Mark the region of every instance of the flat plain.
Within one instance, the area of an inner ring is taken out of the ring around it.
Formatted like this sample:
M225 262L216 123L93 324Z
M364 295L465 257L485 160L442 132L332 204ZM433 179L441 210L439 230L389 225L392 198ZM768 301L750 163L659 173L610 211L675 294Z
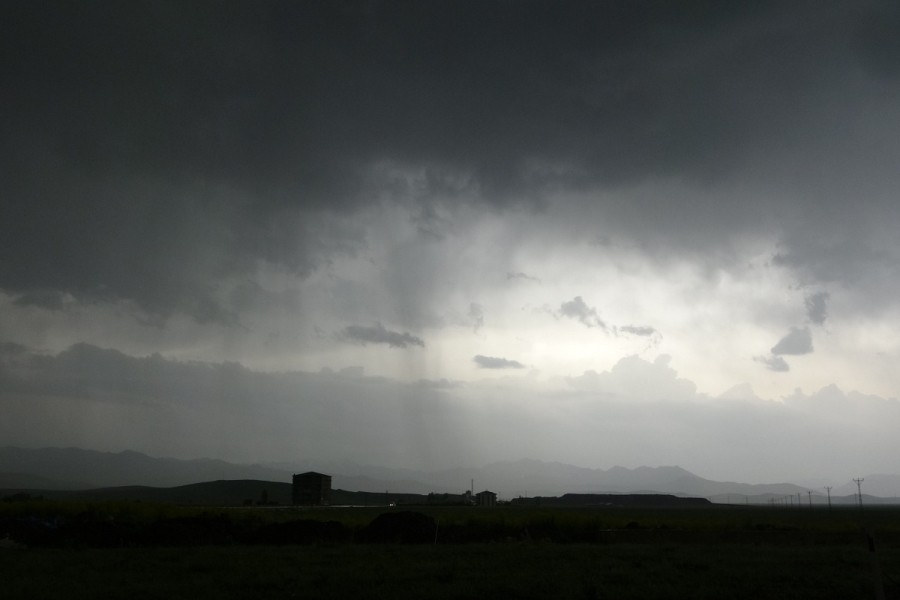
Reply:
M4 598L392 598L874 598L873 566L858 512L727 506L688 510L674 509L549 508L399 507L392 511L414 510L433 517L437 525L435 540L428 543L359 543L358 534L365 525L388 508L268 509L203 508L135 503L77 504L45 502L0 503L0 517L5 524L29 521L93 525L116 523L132 532L161 523L216 523L238 533L213 544L206 538L131 538L120 543L92 542L92 537L0 550L0 575ZM864 513L865 526L874 532L886 598L900 598L900 509L880 508ZM301 520L336 522L347 536L337 541L318 540L276 544L254 542L246 533Z

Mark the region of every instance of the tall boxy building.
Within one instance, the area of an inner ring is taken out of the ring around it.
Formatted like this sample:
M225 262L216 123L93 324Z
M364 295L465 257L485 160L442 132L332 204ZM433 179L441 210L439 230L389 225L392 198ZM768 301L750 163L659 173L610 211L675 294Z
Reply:
M330 476L315 472L308 472L293 475L292 492L292 505L318 506L325 506L330 504L331 494L331 487L332 477Z
M497 502L497 494L491 491L485 490L475 495L476 501L477 506L495 506Z

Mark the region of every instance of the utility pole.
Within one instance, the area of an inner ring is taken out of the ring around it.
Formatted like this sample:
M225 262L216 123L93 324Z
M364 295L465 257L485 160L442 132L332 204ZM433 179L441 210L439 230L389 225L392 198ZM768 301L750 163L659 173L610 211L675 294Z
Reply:
M856 478L852 480L857 483L858 489L858 497L859 507L860 513L862 513L863 507L861 491L861 484L864 480L864 478Z
M831 501L830 496L830 492L832 488L832 486L824 486L827 492L828 498L828 503L829 511L833 510L832 509Z
M812 504L811 497L812 492L810 491L808 491L809 503L810 508L812 508Z
M873 531L871 527L865 527L863 519L863 506L861 488L861 484L865 478L856 478L852 480L857 483L861 526L862 525L865 534L872 568L873 581L876 600L885 600L882 575L879 561L875 546Z
M801 495L798 491L798 508L802 508Z

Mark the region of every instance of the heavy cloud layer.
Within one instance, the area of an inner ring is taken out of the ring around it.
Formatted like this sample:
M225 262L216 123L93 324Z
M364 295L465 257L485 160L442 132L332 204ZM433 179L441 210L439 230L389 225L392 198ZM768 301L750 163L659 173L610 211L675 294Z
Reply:
M658 465L672 455L733 460L753 473L750 456L781 469L765 440L802 430L844 443L828 421L867 405L879 419L857 421L873 445L892 418L892 403L830 391L777 404L716 404L701 393L750 380L770 397L831 382L896 396L900 330L900 202L900 80L900 7L878 0L728 3L613 0L606 2L457 2L105 1L82 3L42 0L0 5L0 344L4 344L5 431L38 439L105 439L110 448L129 439L160 440L160 454L222 453L277 456L313 450L285 433L290 424L319 423L319 439L351 439L348 452L402 462L427 450L461 461L494 455L493 435L514 460L526 455L584 463L599 455ZM645 360L659 350L676 356L686 376L677 378L665 359ZM484 371L500 359L530 366L527 370ZM619 455L615 443L648 439L646 448ZM493 384L517 390L518 405L489 390ZM486 373L503 375L496 384L475 382ZM878 464L876 451L857 456ZM719 450L737 439L733 455Z
M879 284L873 268L892 273L896 248L877 239L879 217L896 214L887 194L896 187L896 98L900 56L893 33L900 25L900 9L884 2L835 2L811 10L802 3L621 2L298 3L266 2L97 2L84 5L48 1L5 5L0 20L4 60L0 157L3 165L0 288L31 304L59 309L59 292L87 301L129 300L151 314L187 313L200 320L234 323L236 311L216 293L225 280L249 276L261 260L304 276L336 255L355 253L365 242L365 230L350 217L361 207L387 199L412 203L421 230L443 236L438 204L468 202L493 206L545 206L561 195L674 179L698 187L745 182L754 199L720 201L715 194L684 196L641 194L626 202L584 199L626 232L659 235L665 246L695 245L700 230L712 239L770 226L785 235L777 260L810 280Z

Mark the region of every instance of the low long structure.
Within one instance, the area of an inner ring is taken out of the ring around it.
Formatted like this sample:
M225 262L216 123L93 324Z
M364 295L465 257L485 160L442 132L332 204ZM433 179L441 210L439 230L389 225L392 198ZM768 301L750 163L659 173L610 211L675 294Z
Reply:
M683 497L665 494L589 494L571 493L558 497L543 497L517 498L510 501L512 505L541 506L617 506L660 507L695 507L708 506L712 504L707 498Z

